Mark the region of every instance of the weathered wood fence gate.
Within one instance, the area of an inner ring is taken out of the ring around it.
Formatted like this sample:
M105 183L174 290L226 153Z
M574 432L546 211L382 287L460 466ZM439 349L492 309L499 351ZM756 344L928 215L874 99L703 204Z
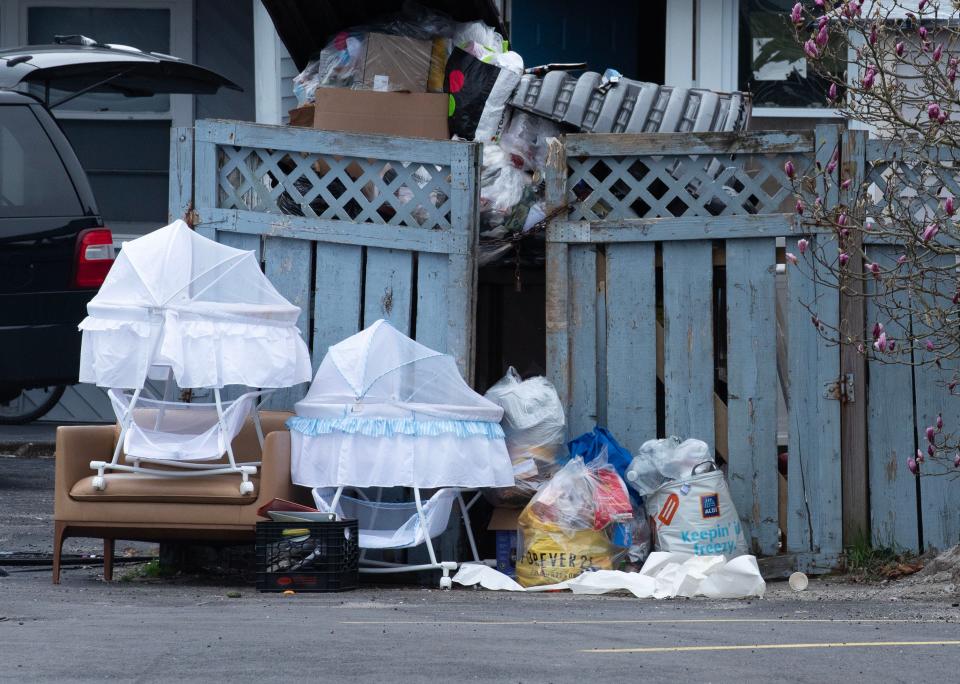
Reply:
M838 184L841 177L882 187L891 164L904 165L897 144L866 140L865 133L820 126L815 132L788 133L568 136L552 150L547 192L551 209L568 204L570 212L552 223L547 234L547 356L549 373L567 405L571 435L605 423L631 452L656 435L694 436L713 444L725 459L731 489L753 551L766 556L785 550L792 565L815 570L836 565L843 548L870 532L874 543L908 549L960 543L960 509L956 486L946 478L914 478L904 467L925 427L942 408L945 420L960 424L960 408L933 391L947 371L868 363L853 349L828 345L819 335L817 323L861 333L876 315L861 299L840 297L831 273L810 259L784 269L783 251L799 254L797 239L807 237L812 252L826 236L799 221L783 163L791 159L798 171L837 159L834 183L812 189L830 205L844 201ZM784 508L778 509L778 449L789 453ZM872 260L896 260L896 246L866 245Z
M801 234L815 243L821 237L798 223L783 163L790 158L799 170L842 154L838 172L881 184L892 151L833 126L811 132L785 133L567 136L551 147L547 183L550 208L569 205L569 213L553 221L547 233L547 366L567 408L570 437L605 423L631 451L658 434L692 435L713 444L726 460L731 489L754 551L762 555L787 554L784 562L810 570L833 567L854 532L870 528L875 542L906 547L943 546L960 541L960 513L945 479L917 482L901 464L916 447L916 435L940 407L914 400L905 386L921 397L936 379L922 369L887 366L866 368L861 357L824 344L811 320L810 304L821 322L863 327L874 313L841 301L826 272L812 274L809 261L783 271L783 249L796 253ZM468 378L473 368L479 172L478 144L417 141L220 121L200 121L194 129L174 129L171 148L171 216L189 216L197 230L222 242L256 251L276 288L304 310L299 323L318 365L327 347L382 316L427 345L453 353ZM274 406L291 407L305 387L274 396ZM777 471L778 449L789 453L786 489ZM840 200L835 186L818 191L829 201Z

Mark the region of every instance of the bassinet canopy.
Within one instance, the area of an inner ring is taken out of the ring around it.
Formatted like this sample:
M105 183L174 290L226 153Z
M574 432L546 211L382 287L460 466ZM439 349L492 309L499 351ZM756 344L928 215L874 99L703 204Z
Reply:
M296 405L296 416L287 421L292 433L292 478L296 484L314 487L496 487L513 486L514 477L501 426L502 409L472 390L463 380L452 357L423 346L381 320L361 332L329 348L306 397Z
M152 368L170 369L178 386L185 388L217 388L232 384L264 388L285 387L310 380L311 368L309 353L296 325L300 310L282 297L264 275L253 252L236 249L207 239L192 230L181 220L125 244L97 295L87 305L88 315L79 326L83 333L79 381L107 387L141 389Z

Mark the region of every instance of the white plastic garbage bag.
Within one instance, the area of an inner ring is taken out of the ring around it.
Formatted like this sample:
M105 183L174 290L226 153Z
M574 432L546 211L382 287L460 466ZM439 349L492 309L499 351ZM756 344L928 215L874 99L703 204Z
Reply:
M739 516L735 508L723 472L717 470L703 474L667 482L652 493L647 503L653 526L657 549L661 551L685 553L697 556L721 555L730 558L746 553L747 549Z
M502 407L504 412L501 424L505 433L507 449L513 466L516 484L514 488L490 490L487 497L495 505L508 505L523 506L544 482L558 470L557 455L563 452L566 426L564 411L556 390L546 378L540 376L523 380L514 368L510 367L506 375L486 392L485 398Z

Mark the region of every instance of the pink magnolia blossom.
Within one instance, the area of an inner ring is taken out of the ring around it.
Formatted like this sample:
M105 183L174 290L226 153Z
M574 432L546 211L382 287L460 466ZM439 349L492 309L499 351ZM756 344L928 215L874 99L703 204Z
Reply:
M910 472L915 475L918 474L918 465L916 459L910 456L907 461L907 466Z
M862 83L863 88L868 90L872 88L875 78L877 72L875 68L872 66L868 67L864 76Z
M934 350L934 345L932 341L928 340L925 343L925 347L928 352L933 352Z
M957 75L957 67L952 66L947 69L947 77L950 82L953 83L955 82Z
M817 7L822 9L824 6L824 0L815 0L815 4Z
M946 198L944 202L944 209L948 216L952 216L954 214L955 210L954 202L954 198L952 196Z
M921 238L924 242L928 242L934 238L937 234L939 230L938 225L934 223L926 227L923 232Z
M899 265L903 265L907 260L907 256L905 255L901 255L897 260L897 264Z
M785 255L786 260L793 265L798 265L798 260L797 256L790 252L787 252Z
M801 200L799 198L796 203L796 211L798 215L803 215L804 211L804 206Z
M836 83L831 83L831 84L828 90L828 97L830 101L836 101L838 97L838 91Z
M841 187L843 190L847 190L851 187L852 180L848 178L844 179L841 183Z
M880 277L880 266L876 263L870 263L868 268L876 279Z
M878 38L878 34L876 24L871 29L870 35L868 40L871 45L876 45Z
M799 1L793 7L790 14L790 20L796 25L800 25L803 21L803 10L802 5Z
M840 267L845 267L849 261L850 257L846 252L840 252L838 259Z
M889 340L887 344L887 350L891 352L895 350L896 342L895 340Z
M936 120L940 116L941 110L939 104L935 103L929 103L927 107L927 112L929 120Z
M928 442L933 445L935 441L936 430L934 426L928 426L926 429L925 434Z
M829 38L829 33L828 28L826 24L820 27L816 35L815 41L816 45L822 48L828 44Z
M926 40L928 32L927 28L923 26L921 26L918 30L918 34L922 40Z
M835 149L830 161L827 165L826 170L827 174L832 174L836 168L839 160L839 149Z
M872 335L874 339L878 338L880 334L884 332L884 328L882 324L878 322L875 322L872 332Z
M933 62L939 62L942 56L943 48L942 44L939 44L935 49L932 55Z
M955 456L953 463L955 468L960 468L960 452L958 452Z
M923 452L919 449L917 449L915 457L917 463L923 463L925 459L925 456Z
M809 243L805 238L798 239L797 246L799 251L802 256L805 252Z
M859 342L857 349L858 353L862 355L863 354L864 354L865 349L863 344Z
M946 122L948 120L948 116L946 112L942 110L937 119L938 123L942 124Z
M919 0L918 5L918 11L922 12L927 4L927 0Z
M936 453L936 449L934 444L929 444L927 448L927 453L930 457L934 457Z
M794 165L791 160L787 160L784 165L784 171L788 178L793 179L795 174L795 169Z
M811 59L817 59L819 55L818 48L814 40L809 39L804 43L803 47L805 54Z
M847 216L845 213L841 213L838 217L837 220L837 224L840 226L845 226L847 222Z
M902 57L904 53L905 47L904 43L901 41L896 44L896 48L895 49L897 56L901 56Z
M942 431L944 423L943 422L942 414L938 414L936 422L937 432Z
M881 332L877 337L877 338L873 345L876 351L882 353L886 351L887 345L887 339L886 332Z

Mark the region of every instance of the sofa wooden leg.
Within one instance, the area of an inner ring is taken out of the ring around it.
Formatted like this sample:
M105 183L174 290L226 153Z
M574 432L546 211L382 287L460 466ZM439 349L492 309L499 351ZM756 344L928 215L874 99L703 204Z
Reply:
M104 580L108 582L112 581L113 573L114 547L114 539L103 539L103 572Z
M67 527L65 522L55 520L52 573L52 581L55 585L60 583L61 562L62 548L66 535L66 531Z

